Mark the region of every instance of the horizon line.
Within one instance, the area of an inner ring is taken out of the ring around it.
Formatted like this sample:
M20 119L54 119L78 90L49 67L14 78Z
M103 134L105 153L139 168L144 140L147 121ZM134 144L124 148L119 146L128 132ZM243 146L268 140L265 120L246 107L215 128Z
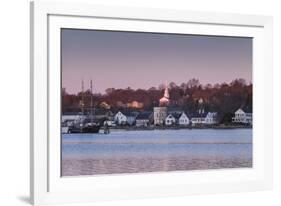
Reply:
M199 81L199 86L206 87L204 86L210 85L213 87L218 84L221 85L226 84L228 85L232 83L233 81L238 80L244 80L246 86L252 85L254 83L251 81L247 81L246 79L242 78L236 78L232 80L227 83L228 82L214 83L204 83L206 84L200 83L200 80L195 78L192 78L187 81L187 82L183 82L179 84L173 81L171 81L167 84L165 83L161 83L157 86L151 86L147 88L134 88L130 86L124 87L125 88L115 87L109 87L103 90L105 91L101 92L93 92L93 94L102 94L102 95L106 93L105 90L108 89L112 88L116 90L124 90L128 89L133 90L149 90L149 89L154 87L155 88L158 90L160 85L168 85L168 89L170 83L176 83L176 84L179 88L182 83L188 84L186 83L190 80L194 79ZM89 88L85 89L85 81L84 77L82 81L81 79L81 84L84 83L84 92L90 90L90 82L89 84ZM80 87L81 90L79 90L76 92L67 93L73 95L82 92L82 90ZM65 89L66 92L68 92L66 87L62 85L61 84L61 89ZM93 79L89 79L89 82L93 81L91 80ZM94 89L94 85L93 83L93 87Z

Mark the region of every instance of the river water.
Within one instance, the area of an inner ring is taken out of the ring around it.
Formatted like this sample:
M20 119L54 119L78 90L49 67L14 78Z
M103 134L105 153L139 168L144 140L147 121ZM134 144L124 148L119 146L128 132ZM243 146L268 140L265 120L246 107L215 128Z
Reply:
M180 130L125 131L111 131L109 135L99 134L62 134L62 176L96 175L101 174L110 174L151 172L194 170L215 169L252 167L252 129L182 129Z

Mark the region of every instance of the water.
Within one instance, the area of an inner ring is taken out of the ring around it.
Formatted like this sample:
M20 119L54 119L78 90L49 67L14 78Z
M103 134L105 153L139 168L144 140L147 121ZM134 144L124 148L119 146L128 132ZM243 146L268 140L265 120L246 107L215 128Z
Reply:
M105 174L128 173L170 171L208 169L233 168L252 167L252 129L196 129L188 130L184 129L180 130L125 131L111 131L109 135L99 134L62 134L62 176L90 175Z

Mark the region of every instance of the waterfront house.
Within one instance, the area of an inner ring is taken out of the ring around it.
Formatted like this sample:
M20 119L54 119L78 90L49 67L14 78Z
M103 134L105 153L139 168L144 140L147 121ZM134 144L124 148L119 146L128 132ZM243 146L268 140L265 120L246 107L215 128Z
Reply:
M136 126L139 127L145 127L150 126L151 123L152 125L153 119L153 113L148 111L144 112L142 112L139 114L138 115L136 118Z
M115 121L117 125L125 125L127 122L127 117L121 112L119 111L115 114L114 118L114 122Z
M207 113L205 112L198 113L200 112L196 113L194 113L190 116L193 116L191 117L191 121L193 126L200 125L206 124L205 123L205 119L207 115Z
M122 114L126 116L126 123L131 126L135 124L137 115L140 113L136 111L124 110L126 111L122 111Z
M192 114L191 117L192 115L191 121L193 126L200 125L206 124L205 123L206 117L208 113L205 110L204 105L204 101L201 97L198 101L198 110L197 112Z
M169 126L174 125L186 126L190 124L190 121L188 117L185 112L177 113L179 112L170 112L166 118L165 121L165 125Z
M178 107L174 105L167 107L168 113L169 114L177 115L181 115L183 113L183 109L180 107Z
M252 113L248 110L247 109L243 110L240 108L235 112L235 116L232 119L232 121L233 123L248 124L252 125Z
M153 111L154 117L154 125L160 126L158 125L164 125L166 116L167 116L167 107L154 107L154 113Z
M210 125L217 124L217 112L208 112L205 118L205 122L203 122L207 125Z
M175 118L173 114L169 114L165 119L165 125L167 126L171 126L176 124L176 116Z
M185 113L186 112L182 112L178 120L178 124L182 126L186 126L190 124L190 121L188 117Z

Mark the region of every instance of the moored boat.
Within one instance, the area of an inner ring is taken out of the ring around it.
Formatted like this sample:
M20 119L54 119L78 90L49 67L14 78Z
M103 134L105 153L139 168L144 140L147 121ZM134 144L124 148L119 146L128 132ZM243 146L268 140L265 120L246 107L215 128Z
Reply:
M64 133L99 133L100 127L101 129L100 122L95 119L95 111L93 99L92 85L92 81L91 79L90 86L90 96L91 100L90 103L90 107L91 109L90 114L84 115L85 114L84 109L85 104L84 101L84 82L82 79L82 88L80 105L81 109L81 115L86 117L84 118L80 118L79 121L72 121L71 123L63 122L61 132Z
M99 125L86 125L82 127L70 127L68 128L68 132L66 133L99 133L100 127Z

